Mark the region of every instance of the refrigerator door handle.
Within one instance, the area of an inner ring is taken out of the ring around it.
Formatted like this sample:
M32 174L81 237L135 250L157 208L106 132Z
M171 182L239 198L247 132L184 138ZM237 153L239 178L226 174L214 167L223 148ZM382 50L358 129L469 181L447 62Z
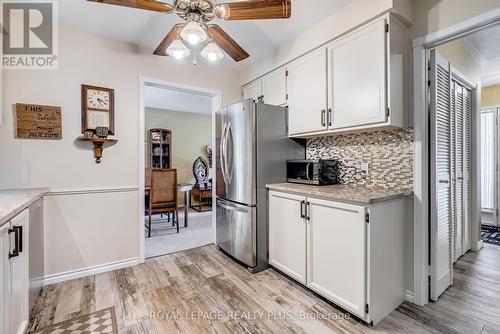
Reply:
M225 147L224 152L225 152L224 156L225 164L225 170L227 179L230 184L232 180L233 170L233 165L229 166L228 159L228 155L227 153L229 137L231 136L231 141L232 139L232 134L231 123L228 123L226 132Z
M226 143L226 138L227 124L224 124L224 125L221 138L220 153L221 172L225 183L228 183L226 172L226 168L225 164L226 158L225 159Z
M220 199L218 199L218 205L223 208L231 211L235 211L243 213L248 213L248 210L247 210L243 208L227 202Z

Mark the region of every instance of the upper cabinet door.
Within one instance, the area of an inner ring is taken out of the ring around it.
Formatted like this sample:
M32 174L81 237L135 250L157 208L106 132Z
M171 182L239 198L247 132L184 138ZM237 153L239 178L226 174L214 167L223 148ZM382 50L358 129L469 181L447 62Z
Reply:
M243 100L252 99L257 102L262 95L262 82L261 80L257 80L243 87Z
M387 101L386 75L387 77L386 60L387 55L386 20L380 20L332 44L328 49L328 79L329 110L331 115L330 124L330 129L338 129L387 122L386 109Z
M264 103L277 106L286 105L287 101L286 73L286 69L287 68L283 67L269 74L262 79L262 92Z
M326 49L322 48L295 61L288 66L288 90L289 98L288 102L289 112L289 134L294 135L322 131L327 129L326 111L327 103L327 56Z

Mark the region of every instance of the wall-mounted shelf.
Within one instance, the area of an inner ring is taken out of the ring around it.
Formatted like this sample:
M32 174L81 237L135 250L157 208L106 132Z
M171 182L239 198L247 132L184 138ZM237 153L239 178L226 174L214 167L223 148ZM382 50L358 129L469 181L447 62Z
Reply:
M115 139L94 138L89 138L79 137L78 140L82 142L90 142L92 143L94 147L93 148L95 160L95 162L99 164L101 161L103 151L103 147L105 143L115 143L119 141Z

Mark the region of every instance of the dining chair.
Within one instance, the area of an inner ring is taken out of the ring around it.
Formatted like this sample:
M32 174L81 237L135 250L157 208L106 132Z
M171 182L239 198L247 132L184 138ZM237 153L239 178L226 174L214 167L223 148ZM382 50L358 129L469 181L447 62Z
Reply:
M177 228L177 233L179 233L178 204L177 185L177 169L151 169L151 188L149 197L146 201L146 213L149 217L148 223L146 226L148 230L148 237L151 237L152 214L173 214L172 220L175 224Z

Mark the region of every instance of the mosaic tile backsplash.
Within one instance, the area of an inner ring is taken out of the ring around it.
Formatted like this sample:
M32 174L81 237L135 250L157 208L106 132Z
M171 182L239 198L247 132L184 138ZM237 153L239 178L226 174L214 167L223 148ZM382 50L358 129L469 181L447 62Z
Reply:
M340 134L327 137L320 137L308 139L307 144L307 159L337 159L340 163L340 178L342 184L348 184L389 189L413 189L413 129L407 128L405 129L395 129L369 132L346 134ZM360 172L360 164L368 164L369 172L367 176Z

